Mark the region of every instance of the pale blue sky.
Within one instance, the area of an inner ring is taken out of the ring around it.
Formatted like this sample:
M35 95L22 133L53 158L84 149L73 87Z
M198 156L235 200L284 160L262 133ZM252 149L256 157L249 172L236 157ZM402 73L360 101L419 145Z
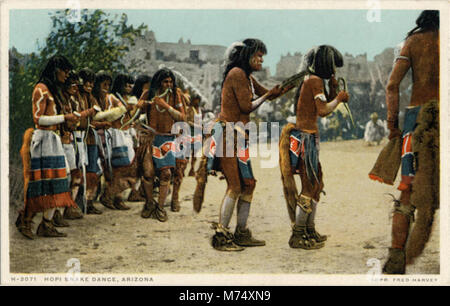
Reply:
M325 44L331 44L337 48L343 53L347 52L354 55L366 53L369 60L373 59L374 55L381 53L386 47L393 47L403 40L407 32L415 26L415 20L421 11L415 10L381 10L380 22L367 22L367 10L104 10L112 15L124 13L128 14L128 23L135 25L146 24L150 30L155 31L156 39L160 42L177 42L181 37L185 40L190 39L192 44L213 44L227 46L234 41L250 37L261 39L266 45L268 49L264 65L270 67L271 73L275 73L276 64L282 55L299 51L304 53L314 45ZM10 47L14 46L21 52L27 53L37 50L37 40L41 45L51 30L50 10L12 10L10 16Z

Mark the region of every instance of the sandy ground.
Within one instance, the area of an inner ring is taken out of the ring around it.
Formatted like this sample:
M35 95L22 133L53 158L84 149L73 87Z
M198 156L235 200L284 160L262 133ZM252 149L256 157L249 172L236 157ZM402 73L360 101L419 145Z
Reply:
M288 241L291 231L281 184L279 168L261 169L258 157L252 159L254 174L258 181L248 223L255 237L266 240L266 247L248 248L242 252L224 253L214 250L210 245L210 239L213 233L209 222L217 221L220 203L225 191L226 183L212 176L209 180L202 211L197 215L192 208L192 193L195 187L195 178L186 176L181 189L182 208L179 213L174 213L167 207L169 221L163 224L153 219L144 219L140 217L142 202L129 202L130 211L109 210L101 205L95 204L105 212L101 215L88 215L80 220L70 221L70 228L62 229L69 237L59 239L37 238L33 241L27 240L15 229L14 222L17 215L14 208L10 212L10 272L15 273L67 273L66 263L71 257L80 259L82 273L147 273L151 274L162 273L295 274L366 274L369 269L367 262L374 257L384 263L390 243L390 227L391 197L384 194L391 192L397 194L393 187L370 181L367 175L382 147L365 147L362 141L351 141L322 143L320 157L323 166L326 196L322 196L316 219L317 230L329 237L324 249L309 251L289 248ZM424 252L414 265L408 267L407 274L439 274L439 215L435 219L433 235ZM35 219L34 230L41 219L39 214ZM235 227L235 217L230 227Z

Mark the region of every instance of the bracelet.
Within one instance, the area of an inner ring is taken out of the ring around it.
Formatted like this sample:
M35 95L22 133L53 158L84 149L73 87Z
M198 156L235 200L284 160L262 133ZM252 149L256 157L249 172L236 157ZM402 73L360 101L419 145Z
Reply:
M181 114L180 113L180 112L176 110L172 107L171 106L168 110L169 113L177 118L179 118Z

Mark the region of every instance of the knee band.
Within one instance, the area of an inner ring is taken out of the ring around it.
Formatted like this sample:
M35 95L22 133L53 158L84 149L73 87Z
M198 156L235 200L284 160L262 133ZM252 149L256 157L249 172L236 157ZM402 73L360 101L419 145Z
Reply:
M240 194L242 195L238 198L241 200L246 202L251 203L253 195L252 193L250 194Z
M241 193L241 189L240 188L238 189L237 187L233 187L233 189L230 188L226 193L227 196L231 198L236 200L240 197Z
M306 213L311 213L312 211L312 198L301 194L297 201L297 205Z
M159 185L162 186L166 186L170 184L170 180L160 180Z
M256 180L252 179L254 180L246 180L245 185L244 185L242 190L241 191L240 199L247 202L251 202L252 200L254 190L256 186Z
M406 216L411 220L409 221L414 221L414 219L415 207L412 205L405 205L398 202L396 202L394 206L393 214L401 214Z

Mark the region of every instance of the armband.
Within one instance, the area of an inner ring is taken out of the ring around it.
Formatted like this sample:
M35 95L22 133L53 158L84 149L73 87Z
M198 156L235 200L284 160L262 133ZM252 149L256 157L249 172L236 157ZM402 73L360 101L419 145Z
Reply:
M55 115L53 116L43 116L39 117L39 122L38 120L39 125L44 126L49 126L63 123L65 120L64 115Z
M93 120L99 121L104 120L109 121L111 122L116 120L122 116L126 111L126 110L125 106L121 105L122 106L112 108L112 109L105 111L98 112L93 118Z
M395 62L400 59L409 61L409 58L405 56L398 55L395 59L394 62Z
M324 93L319 93L321 94L316 94L318 95L314 96L314 100L318 98L319 99L324 102L328 102L327 101L326 97Z
M138 101L136 97L134 96L130 96L127 102L127 103L131 105L137 105L138 103Z

